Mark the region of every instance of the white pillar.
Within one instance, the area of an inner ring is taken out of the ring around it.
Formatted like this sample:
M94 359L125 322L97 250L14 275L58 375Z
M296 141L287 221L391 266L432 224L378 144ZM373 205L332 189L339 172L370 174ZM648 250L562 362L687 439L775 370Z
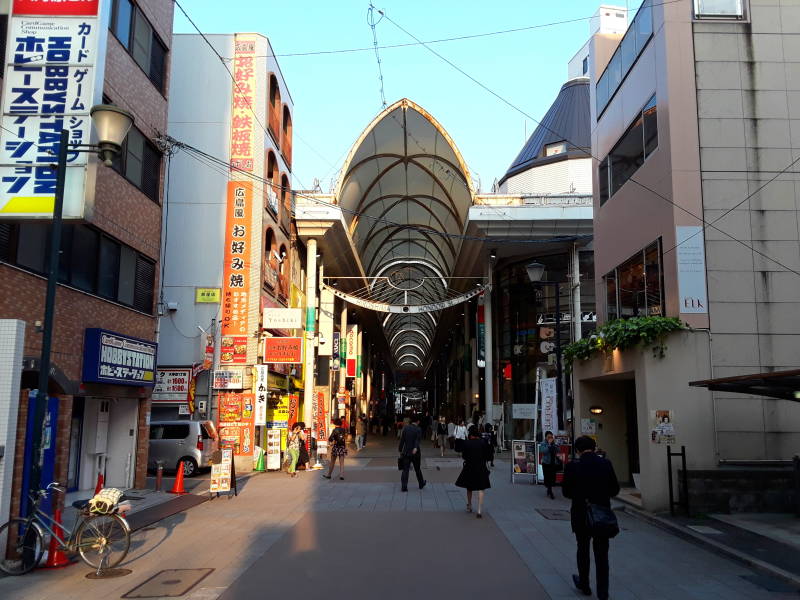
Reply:
M494 384L495 377L493 359L493 352L494 348L493 337L493 323L492 302L494 291L492 288L493 282L493 261L489 260L486 264L487 276L486 274L487 287L484 293L484 312L485 334L485 362L484 385L484 395L485 401L484 408L487 422L491 422L492 417Z
M346 346L347 324L347 303L343 300L340 318L340 367L337 393L346 387L346 364L341 350L343 346ZM332 412L339 416L338 407L338 398L335 398ZM346 352L350 352L350 349L346 347Z
M314 391L315 387L314 369L315 359L315 347L314 342L316 327L317 281L317 266L316 262L317 248L316 239L310 238L307 243L306 296L305 335L304 388L304 401L303 420L308 428L312 426L313 412L313 404L316 400Z
M581 299L580 272L579 253L577 244L573 244L571 253L572 271L573 275L570 288L571 292L572 306L573 342L582 339L581 318Z

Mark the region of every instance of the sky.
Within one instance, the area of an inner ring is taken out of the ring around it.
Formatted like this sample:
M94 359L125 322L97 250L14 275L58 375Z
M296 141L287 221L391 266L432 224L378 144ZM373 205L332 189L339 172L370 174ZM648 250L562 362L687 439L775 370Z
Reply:
M415 42L409 33L424 41L541 25L535 29L434 44L429 46L531 117L524 116L469 79L421 45L379 49L385 97L389 105L405 96L425 108L447 131L459 149L481 191L491 191L492 183L504 174L536 126L534 119L542 119L567 78L567 63L589 37L589 19L601 4L599 0L526 1L372 0L388 16L376 24L375 31L379 46ZM378 67L373 45L373 33L367 21L369 0L302 1L244 0L181 0L181 4L203 33L257 32L269 37L294 103L293 188L310 189L317 178L323 191L329 191L353 143L382 108ZM176 7L174 26L175 33L197 32ZM367 47L369 51L289 56L281 55ZM640 2L630 1L631 15Z

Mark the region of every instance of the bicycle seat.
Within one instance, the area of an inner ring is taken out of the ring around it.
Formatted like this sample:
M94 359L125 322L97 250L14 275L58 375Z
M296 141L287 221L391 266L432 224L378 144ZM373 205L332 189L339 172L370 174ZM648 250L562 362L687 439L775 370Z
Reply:
M72 502L72 506L78 510L82 510L87 507L89 500L90 499L83 499Z

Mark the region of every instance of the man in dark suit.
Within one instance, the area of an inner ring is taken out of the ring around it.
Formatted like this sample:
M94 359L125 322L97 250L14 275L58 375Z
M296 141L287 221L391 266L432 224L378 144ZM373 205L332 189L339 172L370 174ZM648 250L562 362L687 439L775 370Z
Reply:
M414 416L409 424L403 427L400 437L399 449L403 462L403 467L401 479L401 488L403 492L408 492L407 487L410 467L413 463L420 490L424 488L426 482L423 478L421 470L421 461L420 442L422 438L422 431L419 426L420 420L418 416Z
M577 564L579 575L573 575L573 581L577 589L587 596L592 594L589 583L590 563L589 547L592 540L595 557L597 596L600 600L608 600L609 567L608 560L609 538L593 537L587 525L587 502L594 504L610 507L610 498L617 495L620 489L613 467L609 461L595 454L596 443L591 437L583 436L575 439L575 449L580 456L566 465L562 485L563 496L572 499L571 512L571 525L577 541Z

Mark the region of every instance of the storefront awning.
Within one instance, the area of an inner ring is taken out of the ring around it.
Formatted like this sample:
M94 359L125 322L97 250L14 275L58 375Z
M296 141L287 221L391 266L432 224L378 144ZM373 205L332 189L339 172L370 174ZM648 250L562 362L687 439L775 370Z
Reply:
M800 402L800 369L788 370L736 376L689 382L689 386L704 387L711 391L720 391L742 393L796 401Z

